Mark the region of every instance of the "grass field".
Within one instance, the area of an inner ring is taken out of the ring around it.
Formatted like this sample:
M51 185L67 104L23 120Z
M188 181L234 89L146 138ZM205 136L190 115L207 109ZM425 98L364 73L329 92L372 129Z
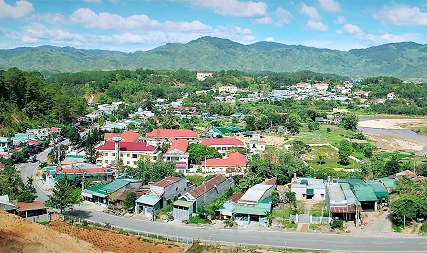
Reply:
M302 128L300 133L293 138L302 141L307 144L319 144L328 143L334 145L339 142L343 139L349 136L350 131L344 129L338 126L334 125L326 125L322 124L318 130L311 132L306 127ZM330 131L327 130L329 127Z
M317 169L318 170L329 168L337 170L346 169L351 169L359 167L358 163L351 159L348 160L350 160L350 164L346 166L344 166L338 163L339 159L338 158L338 151L329 146L325 145L326 146L315 146L311 147L311 152L305 155L305 159L308 164L312 167L313 167L313 173L315 173ZM323 151L326 155L326 160L324 164L319 164L318 153Z

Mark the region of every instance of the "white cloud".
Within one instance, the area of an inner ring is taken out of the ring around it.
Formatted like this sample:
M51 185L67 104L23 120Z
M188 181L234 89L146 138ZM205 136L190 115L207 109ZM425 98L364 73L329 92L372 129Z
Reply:
M341 11L341 7L338 1L334 0L319 0L320 8L323 10L327 12L335 13L339 13Z
M273 23L272 19L268 16L266 16L261 18L255 19L255 21L256 23L261 24L271 24Z
M326 32L329 30L328 26L319 21L317 21L309 20L307 23L307 29L311 31Z
M268 37L263 40L269 42L274 42L275 41L274 37Z
M167 21L162 23L145 15L134 15L127 17L123 17L119 15L104 12L97 14L87 8L81 8L72 13L71 20L76 23L81 23L88 28L95 28L115 30L143 29L150 30L157 30L181 32L196 31L206 31L214 29L210 26L204 24L198 20L196 20L189 22Z
M361 43L367 45L377 45L387 43L401 42L408 41L417 41L419 38L419 36L415 34L406 34L396 35L388 33L382 32L378 35L366 33L359 27L353 24L345 24L339 31L345 32L357 40Z
M34 11L33 5L29 2L25 0L22 0L16 1L15 6L9 5L3 0L0 0L0 19L18 19L22 18L26 16Z
M406 5L393 5L391 6L384 6L374 17L382 21L386 21L387 22L395 25L410 26L422 26L427 25L427 13L422 13L418 7L410 7Z
M102 0L85 0L83 1L89 3L94 4L99 4L103 2Z
M338 16L338 18L336 22L339 24L343 24L347 22L346 21L345 17L341 16Z
M51 24L58 25L62 25L67 24L67 17L60 13L44 13L42 14L37 14L38 19Z
M279 20L275 23L280 26L284 25L289 24L293 16L290 12L280 7L278 7L275 12L275 14L278 19Z
M249 1L247 2L235 0L207 0L209 1L201 0L185 0L184 3L188 3L192 5L192 6L208 8L212 9L217 14L224 16L238 17L245 18L252 18L256 19L261 18L267 16L267 4L263 2L259 2Z
M302 8L300 10L301 13L307 17L312 20L316 20L317 21L321 19L321 17L316 8L309 6L303 3L302 6Z
M119 15L105 12L100 13L99 15L87 8L79 8L71 15L71 20L76 23L82 23L85 27L89 28L112 29L119 30L123 30L135 28L153 28L160 27L161 23L156 20L151 20L148 16L144 15L134 15L124 18Z

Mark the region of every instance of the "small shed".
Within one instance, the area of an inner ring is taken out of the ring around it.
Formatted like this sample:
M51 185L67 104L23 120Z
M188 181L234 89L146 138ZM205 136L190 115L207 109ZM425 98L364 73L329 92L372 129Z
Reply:
M135 211L137 214L141 213L145 216L148 217L152 217L154 213L164 207L162 205L161 197L159 197L155 194L149 194L147 195L143 195L136 200Z
M39 222L48 221L50 220L49 216L47 212L47 208L43 203L38 201L35 201L31 203L19 202L18 201L16 205L17 207L17 212L19 216L28 220L35 222Z

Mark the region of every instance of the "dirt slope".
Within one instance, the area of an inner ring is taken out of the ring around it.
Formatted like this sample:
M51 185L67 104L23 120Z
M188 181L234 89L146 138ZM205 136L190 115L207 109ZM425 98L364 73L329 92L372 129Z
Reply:
M0 252L8 252L13 253L18 252L27 253L48 252L68 252L72 253L85 252L103 252L102 250L89 243L59 232L42 225L28 221L19 217L0 210Z

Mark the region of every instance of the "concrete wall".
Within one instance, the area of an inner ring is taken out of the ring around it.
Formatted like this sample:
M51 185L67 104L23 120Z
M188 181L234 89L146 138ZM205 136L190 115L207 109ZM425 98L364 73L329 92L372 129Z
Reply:
M150 188L151 192L155 193L159 196L163 196L162 200L162 207L166 207L169 203L174 202L180 196L189 191L187 187L187 182L186 178L183 178L178 181L165 187L159 187L154 185L150 185Z

